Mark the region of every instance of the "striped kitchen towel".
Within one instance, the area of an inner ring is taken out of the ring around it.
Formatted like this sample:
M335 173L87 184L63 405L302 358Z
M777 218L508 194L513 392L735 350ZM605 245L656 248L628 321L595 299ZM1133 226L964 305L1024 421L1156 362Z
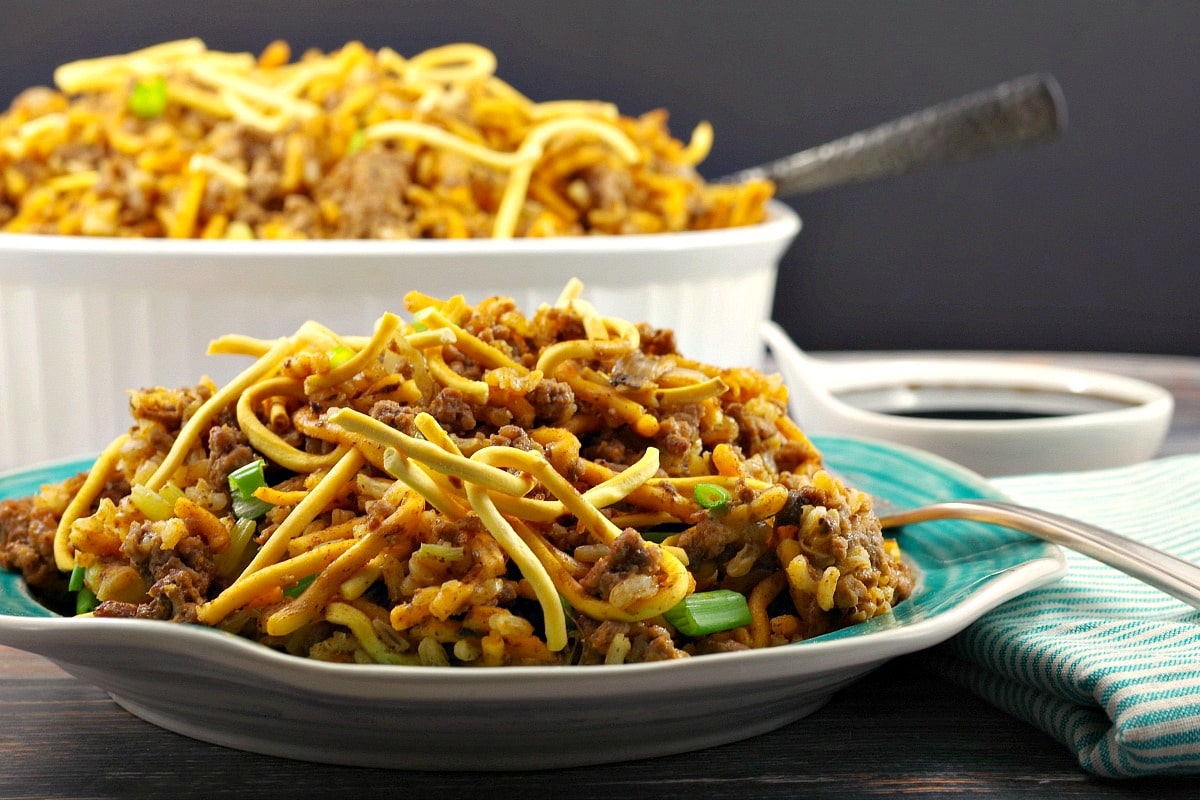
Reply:
M1068 571L1060 581L1025 594L993 610L949 642L929 653L929 663L939 672L971 688L993 704L1048 732L1076 753L1083 769L1104 777L1132 777L1159 774L1200 774L1200 611L1088 557L1068 551ZM995 478L994 485L1016 502L1063 514L1121 533L1200 564L1200 454L1166 458L1133 466L1090 472Z

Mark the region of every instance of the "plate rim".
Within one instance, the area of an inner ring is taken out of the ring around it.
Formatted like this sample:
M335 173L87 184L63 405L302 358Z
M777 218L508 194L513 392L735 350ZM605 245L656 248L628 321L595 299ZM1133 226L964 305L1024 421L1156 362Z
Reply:
M830 639L818 638L790 645L658 662L619 665L525 666L449 670L417 666L331 664L275 651L248 639L206 627L119 619L79 619L57 616L28 616L0 613L0 643L39 653L26 645L73 641L77 645L95 644L115 636L146 650L193 655L199 650L216 663L252 668L290 688L313 689L315 679L324 695L346 698L359 697L367 685L376 693L381 686L430 688L452 675L451 683L482 687L497 686L522 694L518 687L536 687L535 691L579 683L579 676L589 675L588 685L626 693L640 684L653 685L662 672L684 680L718 669L719 664L735 663L748 679L767 680L785 671L805 672L805 662L824 664L867 650L869 657L843 662L852 665L883 661L946 641L1004 601L1060 578L1066 569L1066 559L1060 548L1031 538L1030 543L1038 546L1029 559L1004 567L951 606L918 620ZM983 476L946 458L912 447L856 437L813 436L813 441L821 451L836 450L840 443L902 454L941 475L947 474L999 500L1005 496ZM0 474L0 483L39 471L65 468L81 460L68 458ZM45 656L69 668L72 661L53 656ZM73 662L87 665L87 658Z

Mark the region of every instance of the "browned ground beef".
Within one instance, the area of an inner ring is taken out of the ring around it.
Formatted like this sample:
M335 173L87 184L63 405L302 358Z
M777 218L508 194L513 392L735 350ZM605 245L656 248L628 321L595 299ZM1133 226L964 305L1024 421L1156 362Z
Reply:
M258 457L249 446L247 439L240 429L230 425L220 425L211 429L208 437L210 460L208 481L216 490L223 490L227 485L229 474L241 467L252 462Z
M316 200L334 204L340 212L331 234L336 238L391 238L404 231L413 214L413 208L405 199L404 191L410 184L411 156L401 151L371 150L356 153L339 162L317 186L315 192ZM300 230L315 230L315 225Z
M536 417L539 422L550 425L560 425L574 415L577 409L573 390L567 384L554 380L541 380L528 398L534 407Z
M628 529L615 539L609 546L609 554L599 559L580 581L581 588L597 597L607 599L613 587L631 575L637 573L652 575L662 567L658 551L648 549L644 540L636 530Z
M49 508L35 509L32 497L0 501L0 568L21 572L26 582L32 587L44 587L60 576L54 564L53 543L59 515Z
M96 616L131 617L196 623L196 606L206 601L206 593L217 575L211 550L203 537L193 533L184 537L170 549L164 548L160 537L146 524L134 523L122 546L122 551L150 587L148 591L148 600L139 604L105 600L94 611Z

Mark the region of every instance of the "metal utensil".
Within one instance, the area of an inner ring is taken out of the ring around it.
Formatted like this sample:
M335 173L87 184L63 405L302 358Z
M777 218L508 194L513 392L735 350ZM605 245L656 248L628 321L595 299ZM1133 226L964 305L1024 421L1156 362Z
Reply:
M1142 581L1196 608L1200 608L1200 566L1105 529L1045 511L1003 502L977 499L968 499L930 504L913 509L892 511L883 499L876 504L881 525L886 528L939 519L960 519L995 524L1018 530L1091 557Z
M1034 74L1007 81L994 87L939 104L880 125L768 163L736 172L718 181L727 183L766 178L775 182L777 196L784 197L898 175L929 166L977 158L1019 145L1051 140L1059 135L1066 125L1065 101L1056 80L1048 74Z

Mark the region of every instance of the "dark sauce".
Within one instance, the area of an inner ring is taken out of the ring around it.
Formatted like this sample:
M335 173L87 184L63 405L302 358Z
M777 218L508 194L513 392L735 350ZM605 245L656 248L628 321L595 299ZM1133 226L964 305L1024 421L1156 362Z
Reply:
M889 411L885 412L890 416L924 419L961 420L976 421L982 420L987 421L1023 420L1050 418L1068 416L1067 414L1035 412L1030 411L995 409L916 409L912 410Z
M838 399L860 409L895 417L928 420L993 421L1012 421L1050 419L1130 407L1128 403L1102 396L1007 388L942 385L901 384L893 386L848 391L837 394Z

